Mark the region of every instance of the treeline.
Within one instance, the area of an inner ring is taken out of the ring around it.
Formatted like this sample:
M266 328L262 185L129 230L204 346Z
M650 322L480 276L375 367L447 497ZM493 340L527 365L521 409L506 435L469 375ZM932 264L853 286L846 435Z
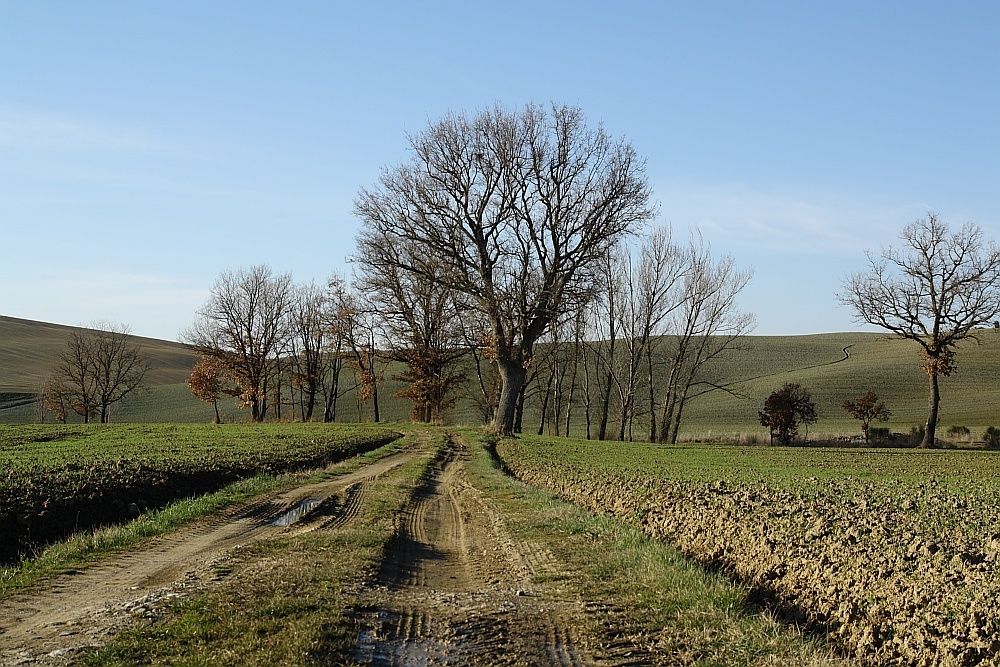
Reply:
M484 424L495 420L503 385L489 328L477 311L462 307L459 296L435 281L395 269L384 253L414 253L404 245L372 247L362 244L353 259L356 271L352 282L336 276L323 285L294 285L290 276L259 265L222 274L185 338L202 355L188 382L195 395L216 405L222 397L234 396L255 420L284 419L336 421L341 400L357 400L357 413L379 422L388 380L402 387L394 393L412 403L411 419L424 422L443 422L458 401L473 406ZM753 317L737 308L736 297L750 279L749 271L738 269L730 256L716 257L699 237L682 245L674 242L668 228L659 227L618 242L591 277L591 288L570 312L560 313L534 350L516 399L514 429L599 439L676 441L688 400L719 387L704 376L705 363L735 348L753 325ZM538 421L525 425L526 411Z

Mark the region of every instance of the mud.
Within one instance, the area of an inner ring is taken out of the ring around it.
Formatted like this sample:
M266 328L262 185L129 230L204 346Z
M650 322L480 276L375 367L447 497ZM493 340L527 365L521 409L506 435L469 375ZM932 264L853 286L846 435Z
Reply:
M615 632L604 605L583 603L574 593L537 582L561 574L558 561L542 547L512 539L499 512L467 480L458 447L438 462L401 516L397 535L388 546L376 582L358 591L359 604L354 613L359 626L357 645L349 658L364 665L638 665L652 662L641 648Z

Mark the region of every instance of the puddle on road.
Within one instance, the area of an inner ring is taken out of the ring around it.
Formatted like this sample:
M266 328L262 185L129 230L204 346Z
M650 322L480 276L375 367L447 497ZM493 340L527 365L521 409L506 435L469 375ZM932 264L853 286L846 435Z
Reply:
M297 522L305 515L313 510L320 505L323 501L317 498L309 498L302 501L295 507L271 522L271 525L278 527L287 527Z
M454 652L455 647L427 635L430 627L425 627L426 619L414 619L381 610L376 614L374 626L363 629L359 632L355 649L351 652L351 658L363 665L413 667L423 667L431 665L458 665L466 663L456 656L450 656L448 652ZM453 658L459 661L453 663Z

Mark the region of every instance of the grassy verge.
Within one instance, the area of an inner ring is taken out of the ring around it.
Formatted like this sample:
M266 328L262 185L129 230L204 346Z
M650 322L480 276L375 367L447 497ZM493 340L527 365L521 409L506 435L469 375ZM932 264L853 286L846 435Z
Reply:
M322 471L274 475L262 475L232 483L216 492L177 501L160 510L145 513L134 520L124 524L77 533L44 549L38 556L27 559L14 566L0 568L0 598L9 596L53 575L99 560L115 553L135 548L154 537L168 533L204 516L264 493L273 492L351 472L360 466L398 451L403 445L397 441L342 462Z
M297 536L258 543L243 552L231 578L204 594L176 603L158 623L124 632L106 647L85 657L86 665L123 665L144 664L205 665L316 664L329 662L328 655L348 653L356 638L347 612L356 599L345 588L378 566L385 544L395 532L394 517L417 485L430 459L429 453L377 478L368 488L358 516L345 525L331 530L317 530Z
M762 612L755 612L747 591L721 575L709 573L666 544L646 537L639 528L608 517L594 515L544 492L502 475L485 449L475 445L469 466L470 480L492 500L506 517L507 525L516 538L545 546L565 567L566 573L558 586L583 601L611 603L615 609L616 625L634 629L650 639L651 649L668 664L705 665L796 664L838 664L829 648ZM475 444L475 434L469 433L466 439Z

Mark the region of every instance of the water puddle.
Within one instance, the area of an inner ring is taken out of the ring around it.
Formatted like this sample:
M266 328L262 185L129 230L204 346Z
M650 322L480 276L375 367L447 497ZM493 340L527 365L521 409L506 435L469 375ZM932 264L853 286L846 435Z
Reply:
M362 664L380 666L423 667L430 665L464 664L464 662L451 662L447 644L425 635L430 628L424 627L423 619L416 619L379 610L376 617L374 626L359 631L356 646L351 655L352 659Z
M271 525L279 527L287 527L299 521L302 517L323 503L322 499L314 498L309 498L302 501L292 509L271 522Z

